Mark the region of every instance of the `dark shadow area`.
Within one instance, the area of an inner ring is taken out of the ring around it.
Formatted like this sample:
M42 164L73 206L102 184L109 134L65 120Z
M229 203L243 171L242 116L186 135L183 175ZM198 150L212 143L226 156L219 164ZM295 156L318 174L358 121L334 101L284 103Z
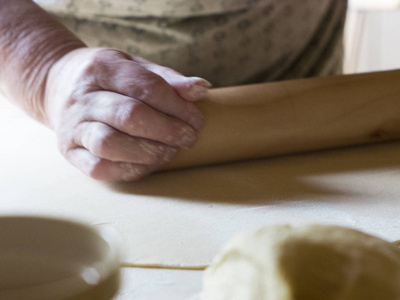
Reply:
M130 183L110 184L110 188L119 193L154 196L186 201L251 205L263 205L283 200L316 199L316 201L332 201L336 198L346 199L351 194L346 194L340 188L312 183L306 179L312 176L321 176L368 172L386 172L390 169L399 170L400 164L400 142L389 142L384 143L329 150L310 152L301 154L280 156L258 160L247 161L207 167L201 167L156 173L136 183Z

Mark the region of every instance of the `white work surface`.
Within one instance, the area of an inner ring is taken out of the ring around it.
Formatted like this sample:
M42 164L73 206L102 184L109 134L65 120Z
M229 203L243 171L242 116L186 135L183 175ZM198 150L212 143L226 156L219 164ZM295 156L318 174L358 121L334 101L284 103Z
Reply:
M57 151L53 133L28 117L4 100L0 98L0 214L41 214L71 218L93 224L106 223L117 229L125 239L125 264L145 264L189 268L207 265L220 248L233 234L245 229L268 224L285 223L297 224L306 222L340 224L360 229L391 240L400 240L400 142L389 143L287 156L209 167L196 168L155 174L137 183L107 184L90 179L68 164ZM201 291L201 271L161 269L127 268L123 269L124 279L119 299L186 299L194 297Z

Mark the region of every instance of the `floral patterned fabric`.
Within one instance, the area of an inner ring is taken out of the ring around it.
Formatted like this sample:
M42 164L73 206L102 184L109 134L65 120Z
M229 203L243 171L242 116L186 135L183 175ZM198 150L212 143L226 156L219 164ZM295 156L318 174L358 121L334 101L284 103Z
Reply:
M36 0L36 2L55 16L90 46L113 47L145 58L160 64L171 67L188 76L201 76L212 82L214 86L226 86L287 79L338 74L342 69L342 37L347 4L345 0L130 0L123 1L99 0Z

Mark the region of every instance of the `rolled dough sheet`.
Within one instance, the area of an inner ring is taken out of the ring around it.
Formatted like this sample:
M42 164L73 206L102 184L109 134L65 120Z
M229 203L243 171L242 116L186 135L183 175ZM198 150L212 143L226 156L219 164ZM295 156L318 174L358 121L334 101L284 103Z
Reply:
M336 224L358 228L390 240L400 240L400 154L400 143L392 143L290 156L209 167L196 168L155 174L137 183L110 185L90 179L71 166L57 152L53 132L31 120L13 106L7 104L0 106L0 210L1 214L42 214L82 220L91 224L107 223L116 228L122 235L125 241L125 264L145 264L189 268L201 267L208 264L224 243L233 235L242 230L265 225L285 223L295 224L312 222Z
M134 299L147 300L161 299L166 300L198 300L200 299L199 295L202 289L202 271L158 269L128 268L122 268L122 278L121 287L118 295L112 300L130 300Z

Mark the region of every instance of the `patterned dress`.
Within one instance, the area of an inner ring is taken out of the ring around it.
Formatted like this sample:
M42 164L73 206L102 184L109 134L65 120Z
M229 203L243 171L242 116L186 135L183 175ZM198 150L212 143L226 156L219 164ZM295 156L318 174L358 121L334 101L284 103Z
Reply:
M55 16L65 25L90 46L113 47L172 68L188 76L200 76L212 82L214 86L224 86L316 76L323 76L341 73L343 51L342 46L343 30L347 4L345 0L35 0L38 4Z

